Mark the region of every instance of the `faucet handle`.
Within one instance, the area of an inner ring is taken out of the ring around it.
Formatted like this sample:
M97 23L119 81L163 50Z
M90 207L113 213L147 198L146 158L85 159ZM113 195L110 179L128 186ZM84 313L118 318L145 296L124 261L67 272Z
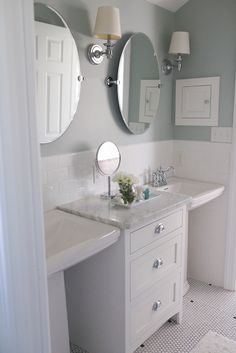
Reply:
M173 166L169 166L169 167L165 169L160 165L160 167L155 170L152 175L153 177L153 186L162 186L167 184L167 182L168 172L172 169L174 174L175 170Z
M156 173L158 174L162 174L167 173L171 170L173 170L173 173L175 173L175 169L174 166L170 166L165 169L160 165L160 166L161 167L157 168Z
M173 174L175 174L175 170L174 166L169 166L166 171L168 172L172 170L173 172Z

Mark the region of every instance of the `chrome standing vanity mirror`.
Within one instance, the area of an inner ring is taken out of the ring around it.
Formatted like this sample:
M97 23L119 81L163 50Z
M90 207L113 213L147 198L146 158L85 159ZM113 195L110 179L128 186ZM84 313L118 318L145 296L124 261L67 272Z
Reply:
M149 128L152 121L157 116L160 94L160 80L157 56L155 52L151 40L143 33L136 33L130 37L124 47L120 58L118 70L117 85L118 102L122 118L129 131L134 134L142 134Z
M105 176L108 176L108 193L101 195L104 197L110 198L112 197L111 192L111 177L118 169L120 165L121 159L121 157L120 152L118 148L113 142L107 141L106 141L99 146L96 155L96 159L95 161L97 169L99 173Z
M63 134L69 126L76 112L80 95L81 83L83 79L81 75L79 57L75 41L68 26L65 21L59 13L51 7L41 3L34 3L35 19L36 77L36 93L39 136L40 143L45 143L52 142Z

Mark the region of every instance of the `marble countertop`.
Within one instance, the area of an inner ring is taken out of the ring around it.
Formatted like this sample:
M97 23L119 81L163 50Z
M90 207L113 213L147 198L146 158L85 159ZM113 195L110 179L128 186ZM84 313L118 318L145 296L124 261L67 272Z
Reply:
M91 196L87 198L76 200L76 201L61 205L58 208L64 211L93 220L113 225L121 229L129 229L137 227L160 216L164 213L172 210L177 207L180 207L191 202L191 198L185 195L174 194L166 192L159 192L160 195L141 204L127 209L121 206L114 205L111 200L102 199L98 196Z

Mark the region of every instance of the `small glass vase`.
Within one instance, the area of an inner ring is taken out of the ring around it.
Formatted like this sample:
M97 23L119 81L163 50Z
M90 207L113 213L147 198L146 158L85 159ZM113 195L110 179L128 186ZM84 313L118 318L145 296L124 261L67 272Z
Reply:
M127 184L121 184L120 182L119 187L120 187L119 191L121 195L121 197L125 205L130 205L135 201L136 195L135 190L133 185Z

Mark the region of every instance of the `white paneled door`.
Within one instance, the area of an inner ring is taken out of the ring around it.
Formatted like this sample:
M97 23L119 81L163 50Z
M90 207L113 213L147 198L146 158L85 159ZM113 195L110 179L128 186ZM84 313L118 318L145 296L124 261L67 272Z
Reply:
M78 83L76 75L78 71L77 64L77 50L72 36L68 28L53 25L35 21L35 33L36 37L35 41L36 53L36 75L37 97L37 106L39 125L39 138L41 142L49 142L61 135L70 123L74 113L74 103L78 94Z

